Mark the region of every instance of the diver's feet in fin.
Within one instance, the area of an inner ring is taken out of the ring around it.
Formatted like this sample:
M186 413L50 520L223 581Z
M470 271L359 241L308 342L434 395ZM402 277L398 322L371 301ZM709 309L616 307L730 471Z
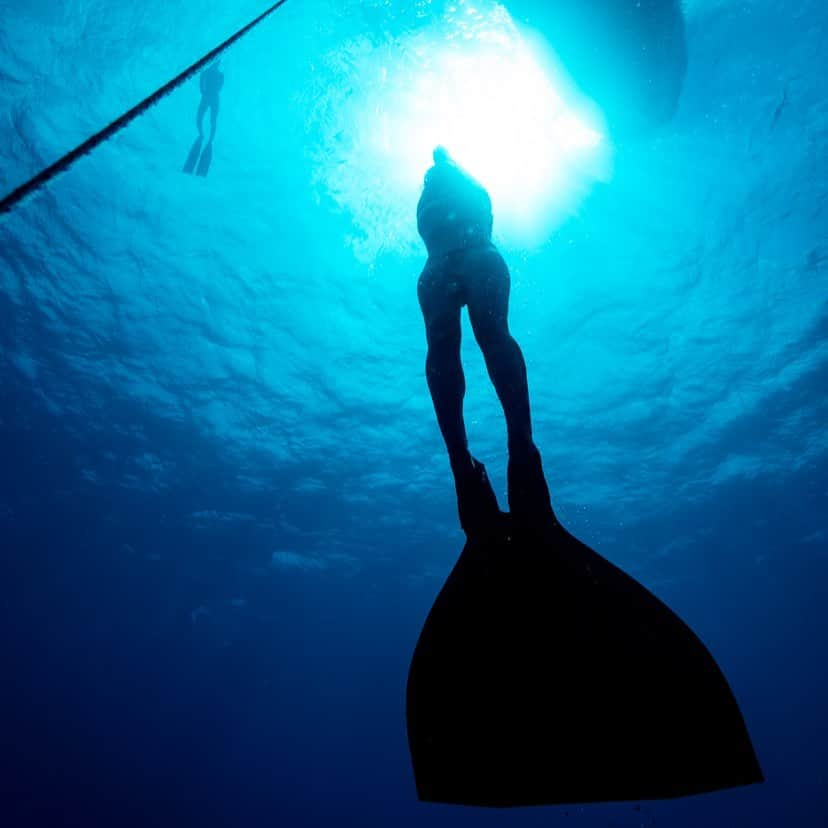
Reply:
M451 465L454 475L458 504L458 509L461 526L468 537L483 533L489 530L500 516L497 500L483 464L466 453L465 457L452 459Z
M201 136L198 136L191 148L184 165L182 171L187 174L191 174L194 172L199 156L201 150L202 140Z
M197 176L204 177L208 174L212 159L212 141L209 141L205 146L196 171Z
M507 475L508 479L508 497L511 514L523 525L540 528L557 522L552 507L548 487L544 476L540 454L534 443L522 448L510 450Z

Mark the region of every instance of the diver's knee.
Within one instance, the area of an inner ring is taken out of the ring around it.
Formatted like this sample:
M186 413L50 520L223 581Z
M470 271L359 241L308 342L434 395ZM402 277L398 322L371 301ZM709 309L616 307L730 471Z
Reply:
M461 333L458 325L456 326L444 326L440 325L428 326L426 330L426 339L429 353L446 357L456 352L459 356L461 341Z
M453 374L462 371L459 344L456 348L452 343L445 342L428 347L425 363L426 376L430 378Z
M487 323L476 326L474 330L475 337L485 356L488 351L499 353L506 349L512 349L516 344L505 324Z
M456 357L452 350L429 348L426 358L426 373L438 372L452 366L459 361L459 353Z

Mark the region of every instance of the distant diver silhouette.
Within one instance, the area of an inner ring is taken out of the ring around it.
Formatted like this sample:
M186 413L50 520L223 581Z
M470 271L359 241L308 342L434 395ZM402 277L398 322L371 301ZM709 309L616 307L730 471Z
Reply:
M224 76L219 67L221 61L217 61L206 68L200 76L201 99L196 117L198 136L193 144L183 167L183 172L204 177L208 174L212 159L213 143L215 138L220 104L219 96L224 82ZM204 130L203 126L204 118L209 109L210 115L210 135L202 152L202 145L204 138Z
M509 272L492 241L492 204L486 191L438 146L418 206L418 227L429 256L417 286L426 326L428 384L454 476L460 522L467 535L466 545L426 620L410 665L406 703L409 743L418 796L425 801L496 807L678 797L762 781L762 774L737 703L725 679L708 650L683 621L642 586L568 533L557 521L532 433L525 362L508 328ZM460 312L464 305L506 416L509 454L507 477L509 513L501 512L483 465L470 455L462 412L465 385L460 358Z

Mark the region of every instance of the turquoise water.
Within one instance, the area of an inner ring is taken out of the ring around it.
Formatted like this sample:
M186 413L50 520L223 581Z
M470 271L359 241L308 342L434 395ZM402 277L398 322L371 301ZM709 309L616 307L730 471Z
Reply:
M199 101L198 80L190 82L0 222L0 530L8 649L20 784L83 804L91 767L117 803L135 797L184 824L196 791L225 824L385 824L826 825L828 781L825 577L828 572L826 197L828 164L823 56L828 17L817 1L785 11L763 2L686 2L688 73L677 113L667 126L635 141L615 141L584 101L571 103L601 136L592 154L559 157L547 187L526 192L518 169L499 178L503 214L495 198L495 237L512 270L511 326L526 356L536 432L558 514L571 531L654 590L700 633L732 681L769 781L762 787L672 804L491 814L417 805L408 766L403 717L404 672L422 620L462 544L448 467L423 376L424 339L414 286L424 260L413 217L434 128L401 147L426 113L412 110L411 84L439 62L434 44L490 45L493 33L513 31L495 4L292 1L222 58L225 81L211 171L206 178L182 174ZM38 0L0 8L0 192L5 193L121 113L261 11L255 2L111 4ZM465 326L466 414L473 451L486 463L505 506L505 426L478 351Z

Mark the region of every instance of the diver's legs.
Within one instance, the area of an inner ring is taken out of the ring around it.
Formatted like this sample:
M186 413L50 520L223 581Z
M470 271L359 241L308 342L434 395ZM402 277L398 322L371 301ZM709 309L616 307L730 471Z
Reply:
M465 392L465 382L460 355L461 337L460 312L463 303L459 277L453 272L455 261L447 257L435 264L429 261L419 281L418 294L425 322L428 347L426 362L426 376L439 426L447 448L454 479L461 525L468 537L485 531L500 514L496 498L487 477L484 466L470 456L463 415L463 400Z
M465 281L470 319L475 337L483 353L487 369L503 408L506 420L510 455L514 453L526 453L533 450L530 408L526 367L519 345L510 334L507 322L510 281L508 269L503 259L492 245L467 251L463 268L468 272Z
M510 284L508 267L493 246L468 251L464 263L464 273L470 318L476 339L484 355L488 371L504 410L507 423L509 446L509 460L507 473L509 509L524 527L548 527L555 519L543 470L540 454L533 442L526 365L520 348L509 332L507 319Z
M451 319L443 318L427 328L428 350L426 360L426 378L440 429L444 439L452 465L468 458L468 441L463 416L463 401L465 393L465 380L460 355L461 326L459 308Z
M460 356L461 336L460 312L462 304L456 279L450 274L448 259L438 263L428 262L418 282L418 297L425 324L428 349L426 360L426 377L439 427L446 445L454 472L469 465L471 461L463 415L463 401L465 393L465 380Z

